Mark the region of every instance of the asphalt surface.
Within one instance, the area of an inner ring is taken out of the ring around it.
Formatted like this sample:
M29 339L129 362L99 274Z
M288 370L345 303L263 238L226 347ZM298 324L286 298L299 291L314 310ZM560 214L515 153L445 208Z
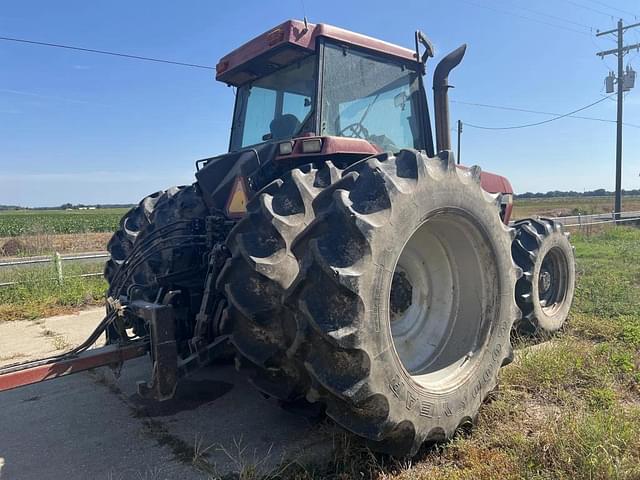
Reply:
M104 368L0 393L0 480L27 479L106 479L197 479L226 477L255 470L269 472L293 460L306 464L319 465L327 461L332 452L332 429L322 424L314 424L302 417L282 410L273 401L264 399L231 365L210 366L180 384L175 399L161 403L146 401L136 394L136 381L148 379L150 363L145 357L126 363L119 379L115 380L110 369Z

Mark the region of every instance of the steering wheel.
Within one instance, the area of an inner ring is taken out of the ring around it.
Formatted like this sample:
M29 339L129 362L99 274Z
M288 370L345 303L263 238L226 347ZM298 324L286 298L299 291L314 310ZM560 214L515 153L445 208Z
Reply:
M365 139L369 138L369 133L366 127L362 123L358 122L353 122L355 123L350 124L345 127L339 132L339 136L343 136L351 138L356 138ZM347 135L348 132L351 135Z

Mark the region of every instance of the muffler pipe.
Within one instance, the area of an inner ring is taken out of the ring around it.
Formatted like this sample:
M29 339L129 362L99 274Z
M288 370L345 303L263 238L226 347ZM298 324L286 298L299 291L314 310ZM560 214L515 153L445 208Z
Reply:
M448 76L451 70L457 66L461 62L466 50L466 44L463 45L446 55L438 64L434 72L433 81L436 136L436 149L438 153L444 150L451 150L450 121L448 94L448 89L452 87L448 83Z

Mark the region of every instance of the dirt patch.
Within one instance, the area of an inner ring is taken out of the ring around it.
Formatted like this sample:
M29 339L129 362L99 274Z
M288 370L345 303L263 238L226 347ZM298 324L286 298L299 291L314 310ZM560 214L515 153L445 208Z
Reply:
M0 254L4 256L13 256L18 255L25 251L27 245L22 241L16 238L12 238L5 241L1 244L0 250Z
M57 252L62 253L72 253L94 251L105 251L107 244L112 235L109 231L100 233L62 234L43 234L27 235L16 237L0 237L0 256L24 256L47 255Z

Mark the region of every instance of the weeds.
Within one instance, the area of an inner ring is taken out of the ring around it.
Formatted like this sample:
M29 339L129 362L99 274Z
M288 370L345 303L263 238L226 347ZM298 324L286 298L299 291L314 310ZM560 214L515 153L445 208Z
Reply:
M72 264L65 267L65 277L62 285L58 282L54 268L50 266L18 269L8 272L4 271L0 272L0 282L17 282L16 284L0 288L0 322L16 320L35 319L58 314L71 312L90 305L98 305L103 303L107 286L105 280L101 277L77 277L73 275L97 272L102 268L102 264Z

